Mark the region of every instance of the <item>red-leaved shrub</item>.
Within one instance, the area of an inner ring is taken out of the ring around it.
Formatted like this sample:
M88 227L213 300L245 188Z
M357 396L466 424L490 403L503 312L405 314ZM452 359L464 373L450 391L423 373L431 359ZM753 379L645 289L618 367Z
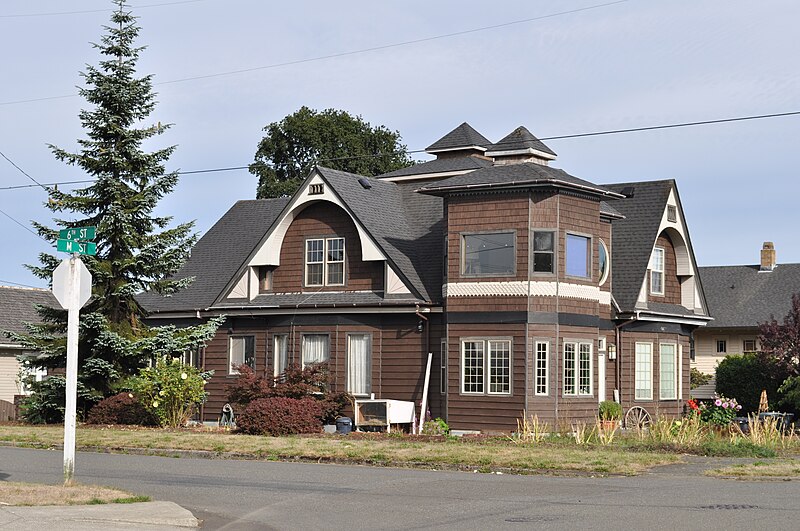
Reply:
M248 365L241 365L237 367L239 374L235 381L226 388L228 402L240 406L244 406L256 400L272 396L272 381L262 376L256 375L255 371Z
M109 424L155 426L159 426L159 421L157 417L146 409L137 399L127 392L124 392L102 400L92 407L88 414L86 422L89 424Z
M280 397L258 399L251 402L236 415L236 426L238 432L254 435L282 436L283 435L309 433L320 433L322 424L320 401L313 398L304 398L300 399Z

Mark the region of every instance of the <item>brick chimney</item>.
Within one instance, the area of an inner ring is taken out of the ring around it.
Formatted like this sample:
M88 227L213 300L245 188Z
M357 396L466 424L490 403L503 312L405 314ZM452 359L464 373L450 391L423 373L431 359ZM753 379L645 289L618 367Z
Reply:
M760 255L761 259L760 268L761 271L771 271L775 268L776 264L776 253L773 242L764 242Z

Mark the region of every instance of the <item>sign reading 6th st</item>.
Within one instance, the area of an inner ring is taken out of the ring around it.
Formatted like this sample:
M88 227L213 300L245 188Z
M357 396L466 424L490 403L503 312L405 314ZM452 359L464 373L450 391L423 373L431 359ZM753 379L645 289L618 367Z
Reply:
M73 228L63 229L59 231L59 238L57 241L57 250L61 252L76 253L86 255L95 255L97 251L96 244L90 241L95 238L96 232L96 227L77 227Z
M81 241L94 240L96 233L96 227L81 227L65 229L61 229L59 232L59 239L74 241Z

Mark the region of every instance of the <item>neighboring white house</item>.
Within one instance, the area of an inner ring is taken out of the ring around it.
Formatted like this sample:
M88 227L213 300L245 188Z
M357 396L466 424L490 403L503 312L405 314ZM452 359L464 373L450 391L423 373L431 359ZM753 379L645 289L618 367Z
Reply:
M694 345L695 357L690 366L714 377L718 363L726 356L759 350L758 333L759 324L770 321L773 317L781 323L790 310L792 295L800 292L800 264L777 264L776 251L772 242L765 242L761 251L761 265L700 267L700 276L710 313L714 320L705 327L697 329L694 334ZM710 398L714 396L715 382L713 378L710 383L692 390L694 398Z
M8 331L22 333L26 332L25 323L36 322L40 319L36 310L36 305L58 306L50 290L0 286L0 421L9 419L13 410L14 396L24 393L20 381L21 368L16 356L25 352L22 346L8 338L4 332Z

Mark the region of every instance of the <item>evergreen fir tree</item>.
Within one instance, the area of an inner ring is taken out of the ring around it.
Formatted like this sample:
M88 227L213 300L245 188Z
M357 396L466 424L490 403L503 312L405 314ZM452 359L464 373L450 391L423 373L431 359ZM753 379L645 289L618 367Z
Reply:
M50 145L57 160L80 168L96 180L91 186L69 192L51 190L47 207L57 215L72 214L68 218L54 219L59 228L97 226L97 256L83 258L93 277L93 297L81 311L80 329L78 411L84 413L97 401L113 393L121 379L138 371L152 356L175 355L201 347L212 337L220 321L191 328L160 327L152 329L142 322L147 313L136 300L137 293L148 291L169 295L186 286L192 279L173 279L196 240L191 222L170 227L171 217L155 216L154 211L160 199L173 190L178 180L177 172L165 173L164 165L176 146L146 152L141 145L144 141L163 133L170 127L166 124L144 124L156 105L150 75L136 78L136 64L142 47L135 47L134 42L139 32L135 17L126 9L125 0L115 0L116 7L100 44L93 44L103 56L98 66L87 66L83 76L86 86L79 93L92 107L78 114L87 137L78 140L79 148L75 153ZM44 324L29 327L29 335L12 337L33 351L41 354L27 357L28 365L52 369L66 366L66 312L58 309L40 308ZM63 419L63 378L56 377L35 386L28 404L28 418L44 422ZM49 280L60 259L44 252L40 257L41 266L28 266L38 277ZM40 235L55 243L57 229L35 224Z

